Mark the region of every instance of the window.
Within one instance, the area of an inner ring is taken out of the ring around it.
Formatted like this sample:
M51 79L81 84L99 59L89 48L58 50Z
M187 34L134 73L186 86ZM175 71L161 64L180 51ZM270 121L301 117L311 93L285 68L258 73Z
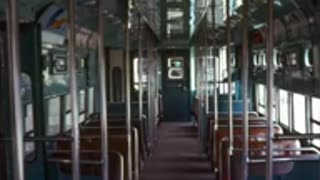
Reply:
M185 21L184 18L184 13L183 9L179 8L169 8L167 12L167 37L169 38L173 35L179 34L183 34L184 32L184 25Z
M25 133L29 133L34 131L34 122L33 109L33 105L31 104L29 104L25 106L25 120L24 131ZM25 144L25 155L27 155L35 151L35 146L34 142L28 142L26 143Z
M47 131L47 135L49 135L49 136L58 134L60 131L60 98L55 98L53 99L49 99L48 102L48 120Z
M294 126L294 130L295 130L300 133L306 133L307 130L306 125L306 101L305 96L304 96L300 94L293 94L293 104L294 110L293 114Z
M320 104L320 99L316 98L312 98L312 119L318 122L320 122L320 110L319 112Z
M312 128L313 133L319 134L320 132L320 125L315 123L313 123ZM320 147L320 139L317 139L313 140L313 143L318 147Z
M139 71L140 71L139 66L140 68L139 63L139 58L134 58L133 66L134 70L134 87L137 91L139 88L139 84L140 80ZM142 82L143 88L146 88L147 84L147 69L144 64L144 59L142 59Z
M94 89L92 86L90 89L89 87L88 94L88 103L87 101L88 105L88 109L87 110L89 115L93 113L94 113Z
M81 90L79 94L79 111L82 112L80 111L85 111L86 110L85 103L86 99L85 101L86 95L86 94L85 90Z
M289 127L290 123L289 125L289 94L288 92L284 90L280 90L279 93L279 105L280 121L282 124L288 127Z
M320 110L319 112L320 104L320 99L316 98L312 98L312 133L320 133ZM316 139L318 140L313 140L313 143L318 147L320 147L320 139Z
M257 109L258 113L260 113L264 115L266 115L266 95L267 97L266 89L265 85L261 84L257 84L256 88L257 98Z
M219 94L222 95L227 95L229 92L228 83L219 83L218 88L219 86ZM232 82L231 87L233 96L235 94L236 88L236 83L234 82Z

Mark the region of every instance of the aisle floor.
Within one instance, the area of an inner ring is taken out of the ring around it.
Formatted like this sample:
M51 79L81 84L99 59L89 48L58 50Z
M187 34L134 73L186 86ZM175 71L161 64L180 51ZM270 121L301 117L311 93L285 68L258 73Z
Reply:
M189 123L161 123L158 132L158 142L156 147L152 156L146 160L141 176L141 180L215 180L211 169L210 164L205 154L202 153L200 143L197 132L197 129Z

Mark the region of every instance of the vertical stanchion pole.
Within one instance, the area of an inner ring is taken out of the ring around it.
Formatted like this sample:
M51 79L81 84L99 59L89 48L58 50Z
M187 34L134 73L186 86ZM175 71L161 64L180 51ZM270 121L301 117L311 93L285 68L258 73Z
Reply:
M102 157L103 167L102 176L103 180L108 180L109 178L109 172L108 151L108 137L107 108L107 98L106 77L106 62L104 44L104 39L105 41L104 34L104 0L98 0L97 6L98 10L98 32L99 36L98 41L98 48L99 54L98 61L99 67L100 91L101 95L100 104L101 110L100 108L101 126L101 148L102 152L101 157Z
M218 74L219 76L218 69L218 58L215 58L215 51L217 47L216 48L215 39L215 16L216 18L215 9L215 0L212 0L212 24L213 30L212 34L213 36L213 40L212 45L213 43L212 54L213 68L214 74L213 78L214 102L214 125L213 132L214 130L212 137L213 135L213 142L217 141L216 140L216 131L218 130L219 126L218 106ZM214 164L216 164L217 158L217 152L214 150L213 154ZM214 169L215 175L218 171L218 168L215 166L214 165ZM215 149L215 147L212 148Z
M80 144L79 121L79 110L78 105L77 82L77 74L76 63L77 65L75 52L76 48L76 40L75 35L76 31L75 26L75 0L69 0L68 10L69 10L68 16L69 30L69 57L70 61L69 65L70 69L70 76L71 80L70 85L71 85L70 90L71 97L72 119L72 134L73 138L72 151L72 170L73 180L79 180L80 178Z
M204 60L205 60L204 64L205 68L204 66L205 84L205 103L206 117L209 113L209 96L208 73L208 42L208 36L207 27L208 29L207 21L207 17L206 18L205 25L204 40L205 38L204 47ZM204 124L208 124L206 120L206 123ZM207 14L206 16L208 16L208 12ZM207 117L205 118L207 119Z
M142 120L143 116L143 82L142 80L143 76L143 60L142 43L142 33L141 20L141 16L139 13L138 18L138 45L139 63L139 119Z
M227 0L227 9L226 7L227 14L227 36L226 57L227 63L228 81L228 104L229 126L229 155L232 155L233 149L233 114L232 116L233 111L232 104L233 104L232 91L232 77L231 64L230 53L231 35L230 14L230 0Z
M267 129L267 154L266 175L266 179L268 180L272 180L273 172L273 140L272 142L273 136L273 88L274 80L273 73L274 75L273 62L273 0L268 0L268 20L267 41L267 98L267 118L268 122Z
M249 146L248 142L249 136L249 129L248 104L248 73L249 69L248 42L248 0L243 0L243 7L242 14L243 12L242 27L242 39L243 37L242 44L242 83L243 109L243 142L242 161L243 173L242 180L247 180L248 176L248 163L247 165L249 154Z
M10 86L10 104L12 111L12 118L13 126L12 135L13 143L12 141L13 149L13 160L14 176L14 180L25 180L24 173L24 144L23 139L24 133L23 127L22 104L20 89L20 54L19 33L19 29L17 7L17 0L10 0L8 3L7 18L7 22L8 26L7 30L8 38L8 47L9 60L8 64L9 68Z
M132 1L128 0L127 8L127 12L125 24L125 61L126 79L125 77L126 83L126 127L128 143L127 151L128 153L127 160L128 180L132 180L132 146L131 141L132 143L131 136L131 77L130 79L131 72L130 68L131 64L130 53L130 19L131 14L130 10Z
M229 179L231 174L230 163L230 158L233 154L233 118L232 111L233 113L233 108L232 86L232 77L231 66L230 51L231 37L231 33L230 14L230 0L227 0L226 6L227 22L227 35L226 58L227 62L228 82L228 103L229 129L229 155L228 162L229 166L228 171L228 177Z

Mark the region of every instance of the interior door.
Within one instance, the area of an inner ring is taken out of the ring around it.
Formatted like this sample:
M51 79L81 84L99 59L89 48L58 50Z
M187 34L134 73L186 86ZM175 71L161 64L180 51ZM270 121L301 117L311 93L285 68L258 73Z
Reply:
M189 121L189 114L190 110L189 101L189 70L189 55L188 51L186 52L175 53L165 55L162 60L163 62L163 89L164 121Z

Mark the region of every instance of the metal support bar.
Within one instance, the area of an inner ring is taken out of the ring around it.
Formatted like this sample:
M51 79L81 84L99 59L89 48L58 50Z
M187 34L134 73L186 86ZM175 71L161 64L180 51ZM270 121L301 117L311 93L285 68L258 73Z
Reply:
M97 4L98 6L98 27L99 31L98 48L99 57L98 61L99 65L100 93L100 104L101 110L100 108L101 130L101 155L103 164L103 168L102 175L103 180L108 180L109 178L108 146L108 127L107 118L108 120L107 113L107 104L106 71L106 62L104 44L104 39L105 41L104 34L104 0L99 0Z
M73 160L69 159L63 159L55 158L51 158L47 160L49 161L47 162L52 163L56 163L69 164L73 164ZM103 161L99 161L87 160L79 160L79 163L83 165L99 165L104 164ZM102 170L105 171L105 170L106 169Z
M243 37L242 44L242 82L243 114L243 138L242 136L243 141L242 162L243 173L241 179L243 180L247 180L248 178L248 166L247 162L249 158L249 138L248 140L249 134L249 117L248 110L249 112L248 103L248 78L249 72L248 74L249 69L248 42L248 0L243 0L243 7L242 32L243 30L242 39Z
M142 120L143 118L143 80L142 82L143 74L143 60L142 43L142 29L141 16L139 13L138 18L138 45L139 63L139 120Z
M128 152L127 161L128 168L127 166L128 174L128 180L132 180L132 150L131 145L132 147L131 140L131 80L130 76L131 74L130 67L131 63L130 54L130 29L129 25L131 17L131 15L130 8L132 4L132 0L128 0L127 8L127 15L125 23L125 57L126 57L125 61L126 79L125 77L126 83L126 127L128 142Z
M233 114L232 116L233 108L233 104L232 99L233 101L232 92L232 81L231 62L230 54L231 38L231 31L230 12L230 0L227 0L226 6L227 22L227 35L226 58L227 62L228 80L228 103L229 109L228 107L229 119L229 155L232 156L233 152ZM229 176L230 175L231 171L229 167L228 172ZM230 165L230 161L229 159L229 163Z
M78 100L77 85L77 69L76 64L77 66L75 50L76 52L76 39L75 34L76 36L75 21L75 0L69 0L68 9L69 38L69 49L70 69L69 67L71 75L70 84L71 103L72 115L72 135L74 139L73 141L72 148L72 176L73 180L79 180L80 178L80 145L79 120L78 122L79 116Z
M267 132L267 148L266 179L268 180L272 180L273 178L273 140L272 142L273 136L273 118L272 120L273 114L273 90L274 82L273 55L273 0L268 0L268 21L267 42L267 93L267 119L268 123Z
M12 143L13 147L13 156L14 180L24 180L24 149L23 134L24 130L23 126L22 103L20 91L21 90L20 85L21 80L20 79L20 54L19 33L19 29L17 7L17 0L11 0L8 2L7 17L7 25L8 23L7 29L9 62L8 63L9 68L10 86L10 105L12 112L12 120L13 124L12 133L12 137L14 142Z

